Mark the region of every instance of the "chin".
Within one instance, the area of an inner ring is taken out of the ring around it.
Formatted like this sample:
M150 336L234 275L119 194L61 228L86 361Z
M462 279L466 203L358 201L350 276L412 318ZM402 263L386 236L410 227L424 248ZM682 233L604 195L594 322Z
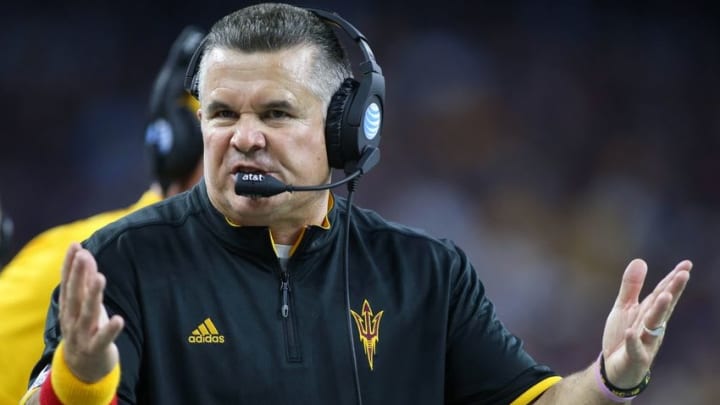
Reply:
M229 193L229 202L232 207L233 211L243 214L261 214L264 208L270 210L275 206L282 197L278 195L270 197L250 196L241 196L234 193L234 191Z

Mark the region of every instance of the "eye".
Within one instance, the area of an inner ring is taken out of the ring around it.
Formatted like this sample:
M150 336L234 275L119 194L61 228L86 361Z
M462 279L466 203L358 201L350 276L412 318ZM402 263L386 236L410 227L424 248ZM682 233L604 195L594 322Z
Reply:
M214 118L218 118L222 119L229 118L234 118L238 115L233 112L234 111L228 110L220 110L216 111L213 117Z
M289 118L290 116L286 111L280 110L268 110L264 115L265 119L276 120L282 119L286 118Z

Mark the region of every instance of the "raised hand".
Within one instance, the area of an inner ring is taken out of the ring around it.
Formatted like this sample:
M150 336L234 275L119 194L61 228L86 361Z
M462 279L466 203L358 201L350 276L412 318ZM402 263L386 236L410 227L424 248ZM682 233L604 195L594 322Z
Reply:
M77 378L87 383L96 382L109 373L119 361L119 353L114 341L122 330L124 323L123 319L116 315L109 319L103 304L103 293L105 286L105 278L97 269L97 265L93 256L75 242L68 249L62 269L61 287L59 302L59 316L64 345L64 357L68 367Z
M613 307L607 319L603 336L602 346L608 380L614 385L621 388L629 388L638 385L649 369L662 343L666 326L679 299L682 294L689 279L692 263L687 260L681 262L661 281L651 293L640 302L639 297L647 272L647 265L643 260L635 259L629 264L624 273L619 293Z

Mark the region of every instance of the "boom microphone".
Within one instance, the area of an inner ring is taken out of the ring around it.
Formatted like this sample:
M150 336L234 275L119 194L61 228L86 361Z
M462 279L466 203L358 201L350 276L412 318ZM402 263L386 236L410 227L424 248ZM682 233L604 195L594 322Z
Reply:
M235 193L242 196L251 197L270 197L284 192L307 191L314 191L331 189L346 183L368 171L378 163L380 158L380 152L378 148L372 147L366 147L356 167L348 176L341 180L333 183L313 186L297 186L285 184L276 178L272 176L264 174L245 172L238 172L235 185Z

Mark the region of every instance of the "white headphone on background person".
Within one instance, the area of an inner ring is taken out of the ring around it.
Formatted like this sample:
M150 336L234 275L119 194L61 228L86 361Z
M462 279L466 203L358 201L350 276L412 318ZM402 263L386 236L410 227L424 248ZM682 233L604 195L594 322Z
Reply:
M13 223L9 217L3 213L1 203L0 205L0 264L4 264L6 259L6 255L9 253L11 240L13 231Z

